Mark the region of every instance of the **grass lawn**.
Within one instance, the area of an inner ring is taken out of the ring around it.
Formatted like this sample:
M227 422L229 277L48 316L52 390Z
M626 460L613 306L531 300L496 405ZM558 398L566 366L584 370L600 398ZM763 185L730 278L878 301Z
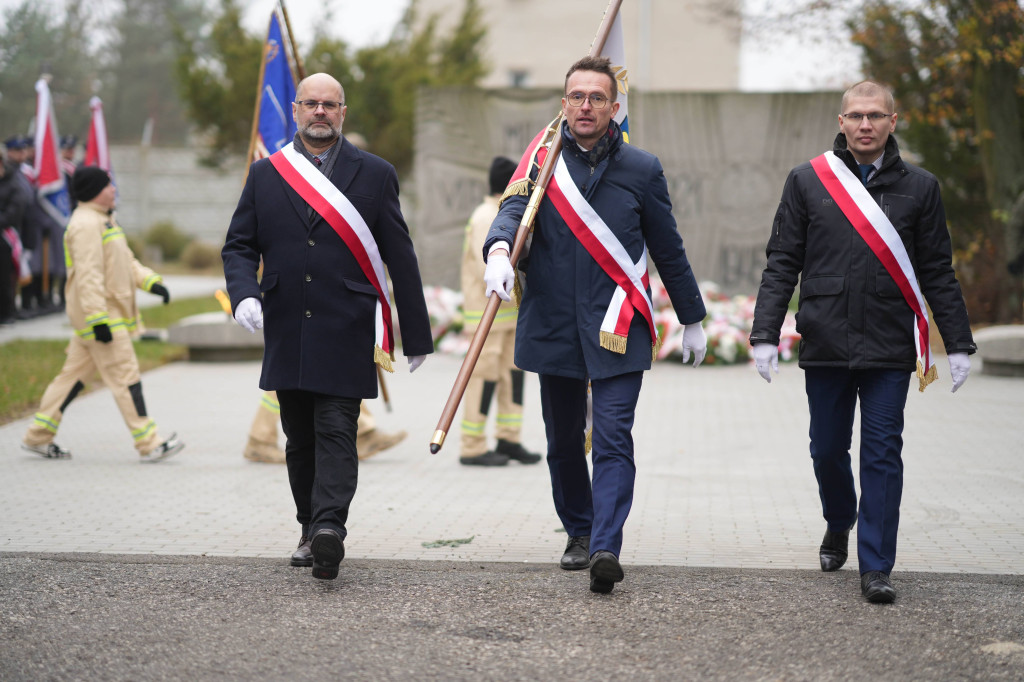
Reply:
M34 413L46 387L63 365L68 340L16 340L0 345L0 367L3 367L3 382L0 388L0 425ZM195 314L220 310L220 305L213 296L189 299L173 300L168 304L143 309L143 318L148 329L167 328L182 318ZM187 359L187 349L183 346L153 340L135 341L134 345L142 373L168 363ZM86 392L103 384L97 375L86 387Z

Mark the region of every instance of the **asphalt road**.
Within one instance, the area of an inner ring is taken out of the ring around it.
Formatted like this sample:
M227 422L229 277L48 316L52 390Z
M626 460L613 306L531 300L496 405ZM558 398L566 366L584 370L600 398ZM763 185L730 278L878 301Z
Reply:
M872 605L860 599L857 572L627 566L628 580L608 596L589 593L586 573L561 571L555 564L346 560L338 581L316 581L279 559L3 553L0 560L0 680L271 680L294 679L460 680L624 679L639 680L1024 680L1024 576L904 573L897 579L900 597L894 605Z

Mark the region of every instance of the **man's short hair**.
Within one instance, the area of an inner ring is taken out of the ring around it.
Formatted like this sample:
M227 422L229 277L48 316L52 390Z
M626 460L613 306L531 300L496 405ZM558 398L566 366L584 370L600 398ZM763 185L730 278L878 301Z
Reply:
M567 90L568 82L571 75L577 71L592 71L604 74L608 76L611 82L611 102L617 101L618 87L616 75L612 67L610 58L604 57L597 57L587 56L577 61L571 66L566 74L563 91Z
M839 113L846 113L846 107L848 100L852 97L875 97L881 95L884 99L885 105L887 109L887 113L895 113L895 104L893 92L890 88L877 82L869 80L865 80L857 83L846 90L843 95L841 105L842 111Z

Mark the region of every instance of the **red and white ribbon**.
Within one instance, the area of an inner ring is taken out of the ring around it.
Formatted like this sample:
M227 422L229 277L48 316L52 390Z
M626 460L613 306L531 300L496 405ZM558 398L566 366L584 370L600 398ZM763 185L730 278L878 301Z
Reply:
M917 374L920 380L919 390L923 391L937 376L929 345L929 318L924 298L918 284L915 271L899 234L881 208L874 200L862 182L832 151L810 160L812 167L828 193L835 201L846 217L875 254L896 283L915 316L916 330L915 339L917 358Z
M646 246L640 263L634 263L625 249L608 226L581 194L572 179L561 155L547 189L547 195L569 228L602 269L618 286L613 296L601 327L602 335L601 346L624 354L626 339L634 309L639 310L648 323L653 348L657 346L657 330L654 323L653 305L646 291Z
M268 158L284 179L318 214L322 216L344 241L356 259L364 274L377 291L377 304L375 318L375 338L374 361L389 371L393 371L394 349L392 317L384 265L377 245L371 231L358 211L339 189L295 148L294 142L283 147Z

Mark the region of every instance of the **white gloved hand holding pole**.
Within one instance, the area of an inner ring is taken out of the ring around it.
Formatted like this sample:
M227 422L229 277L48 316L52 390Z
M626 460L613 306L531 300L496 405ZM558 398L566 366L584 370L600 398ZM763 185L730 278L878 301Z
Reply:
M493 291L504 301L511 301L510 295L514 285L515 275L507 253L503 250L498 250L491 253L488 257L484 275L485 287L485 297L489 298Z
M707 349L707 339L701 323L685 324L682 341L682 362L685 364L689 361L691 350L694 356L693 367L697 368L703 361L705 357Z
M771 369L778 375L778 347L773 344L763 343L753 344L752 353L757 371L770 384L772 380L771 375Z
M968 354L964 353L953 353L948 355L948 359L953 386L951 392L955 393L963 384L966 380L971 370L971 362Z
M241 301L238 305L235 310L234 318L239 325L251 333L255 333L256 329L263 329L263 321L262 304L256 297L249 297Z

